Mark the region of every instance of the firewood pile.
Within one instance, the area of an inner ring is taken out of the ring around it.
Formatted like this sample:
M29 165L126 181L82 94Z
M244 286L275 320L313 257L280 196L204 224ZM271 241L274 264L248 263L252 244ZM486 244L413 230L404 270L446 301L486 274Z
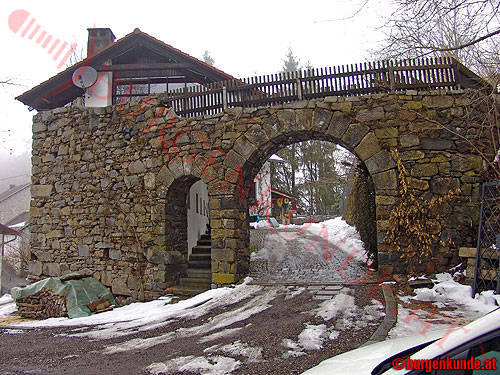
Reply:
M63 317L67 316L67 300L66 296L58 294L49 289L43 288L39 292L16 301L18 312L22 317L34 319L44 319L54 317Z

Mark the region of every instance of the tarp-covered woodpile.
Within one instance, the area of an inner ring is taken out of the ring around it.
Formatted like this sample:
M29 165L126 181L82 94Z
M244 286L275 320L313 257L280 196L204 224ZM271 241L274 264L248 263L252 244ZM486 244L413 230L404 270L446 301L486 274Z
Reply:
M116 305L116 303L110 291L101 283L92 277L89 277L88 273L73 273L59 278L55 277L44 279L24 287L16 287L12 289L11 294L17 305L19 314L24 317L28 318L43 319L51 317L59 317L66 316L73 318L88 316L96 312L108 309Z

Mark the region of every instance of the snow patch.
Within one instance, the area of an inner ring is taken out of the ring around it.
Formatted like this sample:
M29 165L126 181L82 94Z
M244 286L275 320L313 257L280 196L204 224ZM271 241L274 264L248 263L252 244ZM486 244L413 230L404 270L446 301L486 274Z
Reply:
M371 261L366 253L364 244L361 240L360 236L355 227L351 226L344 220L340 217L339 217L319 223L307 223L303 225L303 228L313 235L322 236L328 232L329 251L333 252L339 249L347 253L354 259L366 264L371 265Z
M204 352L209 353L219 352L230 355L235 356L246 357L248 363L257 363L263 361L262 352L263 349L259 347L253 347L246 343L243 343L239 340L231 344L224 345L222 346L216 345L212 347L205 349Z
M10 295L6 294L1 297L0 298L0 317L4 317L10 315L16 311L17 311L17 307L14 301Z
M153 363L145 369L152 375L171 374L176 374L180 372L187 372L204 375L223 375L232 373L240 367L240 362L235 359L221 356L203 357L186 356L170 360L170 361L162 363Z
M111 311L82 318L71 319L65 318L53 318L41 321L23 322L12 324L19 328L62 327L79 326L66 336L74 337L84 337L95 340L121 337L166 326L179 319L196 319L208 313L215 307L222 307L239 302L250 297L262 290L263 286L247 285L252 279L247 277L244 283L233 288L222 288L209 290L194 297L174 304L170 304L171 297L161 297L157 300L145 303L135 303L115 309Z
M206 343L211 341L218 340L224 338L230 337L235 335L245 327L237 327L235 328L230 328L223 330L222 331L213 333L202 338L197 341L200 343Z
M356 311L357 307L356 308L354 297L344 293L339 293L329 300L326 300L319 304L319 306L314 312L315 316L323 318L326 322L341 314L350 317L354 315Z
M435 286L431 289L427 288L421 288L415 290L416 295L415 299L427 302L440 302L449 304L451 301L455 304L464 306L468 309L484 315L496 308L500 305L500 295L495 295L493 291L485 291L480 294L476 294L475 298L471 297L472 290L470 286L461 284L455 281L452 275L448 273L436 274Z
M323 348L323 342L329 339L333 340L337 339L339 333L333 329L328 329L325 324L316 325L306 324L305 328L298 336L298 341L296 342L290 339L283 339L282 345L289 349L281 356L284 358L296 357L306 355L305 351L319 350Z
M288 294L285 296L285 300L293 299L294 298L299 295L303 293L306 289L305 287L300 287L295 290L289 291L288 290Z
M447 273L436 274L436 279L431 280L436 284L431 288L420 288L415 290L416 296L397 296L405 304L418 302L414 308L408 308L401 305L398 306L398 317L396 326L389 333L389 337L393 338L415 334L421 334L425 336L427 332L465 325L497 308L500 303L500 296L495 295L493 291L485 291L471 298L471 287L454 281L454 275ZM429 311L423 310L424 305Z
M222 313L209 319L206 323L196 326L188 328L180 328L175 331L164 334L159 336L147 338L138 338L134 339L110 346L104 350L104 354L113 354L133 350L142 350L150 348L160 344L168 343L177 338L183 338L197 336L202 336L214 331L228 327L239 322L244 321L254 315L266 310L271 307L270 302L275 299L279 289L271 289L253 298L238 309ZM190 314L184 314L187 316Z
M307 325L305 329L300 333L298 337L299 341L298 342L300 346L306 350L318 350L322 348L322 344L324 340L327 336L327 328L325 324L319 325Z
M251 253L251 260L266 260L278 263L283 261L287 255L288 250L287 244L287 240L282 236L277 233L273 232L274 233L268 233L266 237L264 246L259 251Z

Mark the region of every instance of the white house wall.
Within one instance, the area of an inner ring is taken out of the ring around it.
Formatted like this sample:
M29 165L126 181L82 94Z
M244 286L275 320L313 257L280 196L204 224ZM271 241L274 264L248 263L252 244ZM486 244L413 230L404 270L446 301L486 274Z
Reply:
M255 185L256 203L250 207L250 213L257 214L262 217L267 217L271 216L271 164L269 160L262 167L257 175L254 180Z
M113 75L111 72L100 72L97 79L96 83L94 85L87 89L85 96L85 106L90 107L104 107L112 104L112 99L113 93L112 89Z
M206 231L207 224L209 224L209 199L207 185L202 181L198 181L192 185L189 192L189 197L186 203L188 208L187 213L187 217L188 223L187 227L188 235L188 253L191 254L192 249L197 243L202 234Z
M0 202L0 224L6 224L17 216L22 213L30 210L30 204L31 194L29 185L23 189L17 192L16 193Z

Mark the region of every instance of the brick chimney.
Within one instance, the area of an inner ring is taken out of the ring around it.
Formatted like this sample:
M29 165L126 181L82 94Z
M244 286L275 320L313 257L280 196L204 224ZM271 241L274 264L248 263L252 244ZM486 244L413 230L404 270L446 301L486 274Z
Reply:
M88 28L88 33L87 58L94 55L114 42L116 38L110 28Z

